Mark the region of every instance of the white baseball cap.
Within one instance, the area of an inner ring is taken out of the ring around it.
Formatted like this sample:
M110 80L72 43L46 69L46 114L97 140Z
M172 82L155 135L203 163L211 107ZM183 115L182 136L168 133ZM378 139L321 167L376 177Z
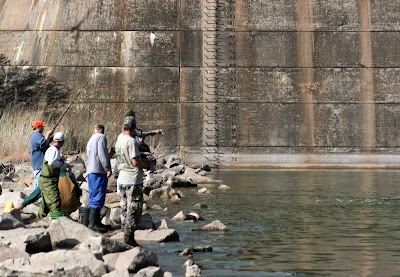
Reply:
M61 132L57 132L54 134L53 141L64 141L65 137L64 133Z

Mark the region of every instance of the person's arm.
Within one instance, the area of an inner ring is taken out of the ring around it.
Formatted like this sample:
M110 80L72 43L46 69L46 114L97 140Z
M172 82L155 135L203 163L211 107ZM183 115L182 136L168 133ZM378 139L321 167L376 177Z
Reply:
M38 187L28 196L27 196L18 208L20 210L29 205L35 202L40 199L41 195L41 191L40 187Z
M162 129L153 130L149 131L142 131L138 129L135 129L136 136L140 137L144 137L151 136L158 134L162 134Z
M145 165L140 158L140 155L139 146L134 140L129 146L128 151L131 163L133 167L137 167L141 170L145 169L146 167Z
M138 157L134 157L136 158L131 159L131 162L132 166L139 168L140 170L147 169L147 168L140 158Z
M111 168L111 166L108 152L107 147L107 140L105 136L101 136L99 139L97 146L98 147L97 152L98 150L98 157L101 164L103 168L107 173L107 177L110 177L112 173Z
M52 141L52 136L54 132L54 130L52 129L48 131L45 136L45 147L48 147L49 145Z

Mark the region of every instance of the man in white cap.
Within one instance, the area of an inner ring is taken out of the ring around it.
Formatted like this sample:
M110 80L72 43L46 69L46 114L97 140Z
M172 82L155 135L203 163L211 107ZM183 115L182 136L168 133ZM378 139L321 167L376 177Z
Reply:
M63 132L58 132L54 134L53 140L53 144L46 151L44 156L44 160L41 172L39 179L39 185L42 192L44 209L50 211L51 215L51 219L53 220L61 216L66 216L69 214L61 211L61 198L60 193L58 188L58 184L60 172L65 172L67 167L67 163L61 158L60 149L64 144L65 137Z

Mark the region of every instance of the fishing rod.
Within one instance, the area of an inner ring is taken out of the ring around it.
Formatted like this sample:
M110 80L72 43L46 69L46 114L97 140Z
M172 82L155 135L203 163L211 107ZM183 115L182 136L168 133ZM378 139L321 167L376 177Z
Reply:
M78 92L67 108L61 116L53 128L53 130L55 130L57 126L61 123L61 121L66 114L72 106L75 101L76 101L78 96L82 93L91 80L95 74L96 73L93 73L84 85Z
M165 130L161 129L161 134L165 134L163 133L173 130L178 129L189 126L201 123L205 121L206 120L202 120L200 121L191 123L183 125L177 127L171 128ZM111 148L113 146L117 139L116 137L110 145ZM159 143L155 143L156 146Z
M177 127L171 128L164 130L162 130L163 133L166 132L173 130L182 128L183 127L189 126L201 123L205 121L206 120L202 120L197 122L186 124L187 125L182 125Z
M177 152L179 150L174 150L174 151L156 158L157 159L164 158L162 157L168 156ZM200 143L204 141L202 140L200 140L190 145L180 146L183 147L190 147Z

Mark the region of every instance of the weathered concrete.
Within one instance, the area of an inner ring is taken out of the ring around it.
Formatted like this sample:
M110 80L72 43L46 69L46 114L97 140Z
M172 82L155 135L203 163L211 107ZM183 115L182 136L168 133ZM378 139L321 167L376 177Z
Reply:
M92 74L96 74L63 121L63 128L74 128L74 143L67 147L84 148L94 121L113 126L107 130L110 137L116 136L120 130L120 121L127 108L137 111L139 125L144 129L157 128L170 129L162 139L165 154L179 147L185 159L191 162L217 164L223 166L257 165L291 167L367 167L396 166L400 160L397 156L400 143L399 128L400 79L399 74L400 57L398 50L400 39L399 6L396 1L386 0L298 0L266 1L262 0L218 1L218 5L205 1L174 0L166 1L127 0L123 1L59 1L55 2L2 0L0 4L0 54L4 54L14 64L23 61L28 65L43 68L70 88L71 96L86 83ZM70 36L70 29L83 19L78 38L74 39ZM43 119L50 122L56 120L49 115ZM153 139L151 147L158 143L160 139ZM62 96L64 103L69 100Z

